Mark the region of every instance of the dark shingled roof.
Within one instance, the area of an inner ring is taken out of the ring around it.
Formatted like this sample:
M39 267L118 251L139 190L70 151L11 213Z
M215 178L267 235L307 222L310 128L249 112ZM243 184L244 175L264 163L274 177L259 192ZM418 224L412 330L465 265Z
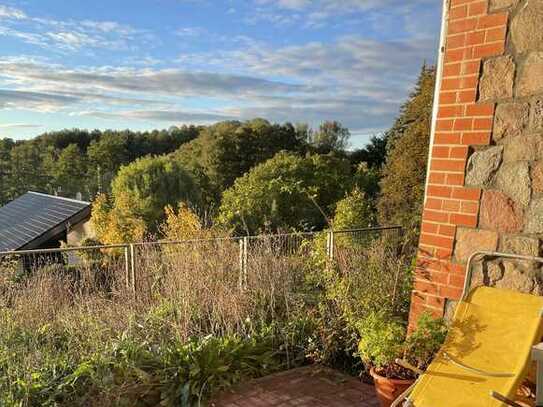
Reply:
M70 225L74 225L87 219L90 215L90 203L34 192L29 192L0 208L0 251L8 251L38 248L42 244L61 235Z

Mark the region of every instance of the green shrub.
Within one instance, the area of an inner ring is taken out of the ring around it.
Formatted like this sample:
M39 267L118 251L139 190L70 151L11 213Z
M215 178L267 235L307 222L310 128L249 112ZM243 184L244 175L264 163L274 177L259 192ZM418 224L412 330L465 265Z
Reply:
M375 368L380 372L385 371L394 364L394 360L402 355L403 349L403 344L406 333L406 328L404 323L395 319L384 313L372 313L359 323L359 329L361 334L361 338L358 348L359 354L362 360L368 365Z
M419 368L423 370L428 366L437 352L444 343L448 330L448 328L443 318L435 318L430 314L426 312L419 316L416 329L409 335L406 341L404 353L407 360Z

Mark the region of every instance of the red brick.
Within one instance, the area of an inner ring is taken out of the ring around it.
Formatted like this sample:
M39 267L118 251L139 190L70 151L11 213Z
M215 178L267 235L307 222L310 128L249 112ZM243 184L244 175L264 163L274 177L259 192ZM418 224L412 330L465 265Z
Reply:
M437 294L438 290L438 286L436 284L429 282L425 280L415 279L414 285L414 289L417 291L422 293Z
M459 171L463 172L465 168L465 164L464 160L440 159L432 159L431 164L431 170L442 171L453 171L459 172Z
M447 39L446 50L451 50L465 47L466 45L466 34L463 33L450 36Z
M490 143L491 133L489 132L469 132L467 133L463 133L461 139L462 144L467 145L487 145Z
M473 214L471 215L477 214L479 209L479 205L478 202L468 201L463 201L461 204L461 212L464 214Z
M454 273L464 275L466 271L464 265L456 263L451 263L450 266L450 273Z
M487 1L485 0L486 1L481 1L474 3L469 4L468 13L469 16L474 16L486 14L487 10Z
M450 21L455 20L467 17L468 15L468 5L464 5L462 6L456 7L451 9L449 15Z
M505 42L496 42L491 44L479 45L473 48L473 58L482 58L501 55L505 52Z
M466 115L469 116L492 116L494 113L494 104L492 103L483 103L479 104L472 104L467 106L466 109Z
M454 125L453 129L462 131L463 130L472 130L473 128L473 119L469 118L463 118L461 119L457 119L454 121Z
M445 63L452 63L464 60L465 58L465 48L456 48L458 49L447 50L445 56Z
M455 105L451 106L442 106L439 108L438 115L439 118L453 118L458 117L463 115L464 107L460 105Z
M460 63L452 63L444 66L443 71L443 77L445 78L450 77L459 76L461 72L462 64Z
M454 146L456 147L451 147L450 150L449 154L450 158L466 159L468 154L468 147L466 146Z
M444 173L435 172L431 172L429 176L429 184L435 184L442 185L446 184L446 174Z
M429 209L440 210L441 210L443 201L440 199L432 198L428 198L426 199L425 208Z
M436 248L434 251L434 256L435 256L439 259L443 260L447 260L451 259L453 252L452 247L451 249L447 248Z
M474 46L484 44L485 40L485 31L479 31L477 32L468 32L466 35L465 45L468 46Z
M492 14L480 17L477 24L477 29L483 29L497 27L506 26L508 18L508 13L498 13L496 14Z
M447 176L446 180L446 184L450 186L463 186L465 177L464 173L453 174L449 173Z
M438 296L427 295L426 297L426 301L427 305L433 307L437 308L445 306L444 305L444 299Z
M464 32L473 31L477 27L479 18L468 18L466 19L460 19L449 23L449 34L463 33Z
M457 96L457 92L453 91L454 92L444 92L440 93L440 99L439 101L440 105L452 104L456 103Z
M441 146L434 146L432 150L432 156L436 158L447 158L449 157L450 149L449 147Z
M461 134L459 133L441 133L437 132L435 136L434 143L437 144L461 144Z
M427 222L423 222L421 226L421 231L422 233L437 234L438 230L438 224L431 223Z
M446 286L440 286L439 295L445 298L456 300L460 299L460 298L462 294L462 289L458 287Z
M437 284L448 284L449 277L448 273L433 271L432 270L429 274L429 280Z
M462 5L476 2L481 0L451 0L450 5L452 7L456 7Z
M477 130L492 130L493 124L493 118L476 118L474 121L474 129Z
M465 280L465 276L464 275L454 274L449 274L449 285L452 287L463 288Z
M448 79L443 79L441 86L441 90L444 91L456 90L461 88L461 79L459 78L446 78Z
M464 90L458 93L458 102L461 103L474 103L476 100L477 94L477 90L476 89L472 89L468 90Z
M461 73L464 75L472 75L479 74L480 70L480 61L469 61L467 62L463 62L462 67Z
M507 28L508 27L504 26L503 27L499 27L490 29L486 31L486 36L485 41L488 43L500 41L505 41L507 32Z
M421 244L442 248L447 248L452 249L454 241L454 239L449 237L445 237L436 235L426 234L421 234L420 241Z
M442 210L452 212L458 212L460 209L460 201L456 200L445 200L443 203L443 205Z
M477 226L477 216L472 215L460 214L453 213L450 217L450 222L453 224L458 226L475 227Z
M446 119L440 119L442 120L437 120L436 130L439 131L449 131L453 129L454 124L454 120Z
M424 210L423 215L423 220L427 221L436 222L440 222L447 223L449 219L449 214L444 212L439 212L432 210Z
M468 200L477 201L480 199L481 193L481 189L475 188L454 188L452 191L452 198L454 198L464 200Z
M479 77L476 75L472 76L470 76L462 78L461 84L461 88L464 89L473 89L477 88Z
M428 196L439 197L443 197L447 198L451 197L452 189L451 187L445 186L429 185L427 189L427 194Z
M456 226L452 225L439 224L438 231L439 235L445 236L454 237L456 232Z

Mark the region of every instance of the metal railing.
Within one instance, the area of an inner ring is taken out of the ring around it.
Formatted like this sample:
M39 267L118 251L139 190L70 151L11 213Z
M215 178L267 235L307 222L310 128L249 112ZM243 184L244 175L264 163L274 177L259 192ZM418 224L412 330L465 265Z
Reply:
M26 272L47 267L72 267L80 273L85 270L91 273L97 269L112 269L116 274L121 270L124 274L122 281L125 288L135 297L138 287L138 272L150 266L151 259L160 261L154 263L173 261L172 255L177 255L187 263L191 260L188 255L195 256L202 262L212 256L219 256L219 261L229 262L230 269L235 268L239 273L239 287L247 287L249 270L264 259L286 259L290 261L304 258L318 237L329 260L333 260L342 247L361 247L376 238L385 235L399 239L403 229L399 226L381 227L334 231L310 232L202 239L169 241L159 241L46 249L0 252L0 273L8 266Z

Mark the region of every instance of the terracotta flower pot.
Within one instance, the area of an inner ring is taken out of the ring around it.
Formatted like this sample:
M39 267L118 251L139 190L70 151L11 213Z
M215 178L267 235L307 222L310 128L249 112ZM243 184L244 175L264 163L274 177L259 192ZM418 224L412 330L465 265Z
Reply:
M405 391L410 386L414 383L414 380L409 380L391 379L381 376L374 371L373 367L370 371L370 375L371 375L373 379L376 392L381 407L390 407L393 401Z

